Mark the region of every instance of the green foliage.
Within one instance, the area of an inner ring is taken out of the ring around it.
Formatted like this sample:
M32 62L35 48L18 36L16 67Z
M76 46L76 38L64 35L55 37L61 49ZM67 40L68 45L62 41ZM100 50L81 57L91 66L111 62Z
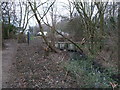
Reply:
M109 69L107 73L102 73L98 71L96 70L98 69L93 68L92 62L92 58L88 58L87 60L72 60L72 61L70 60L69 62L65 63L65 66L64 66L66 70L71 72L74 76L76 78L77 82L80 86L82 88L112 88L110 84L110 82L112 82L116 83L111 77L110 79L110 75L113 73L114 73L112 69Z
M32 35L30 35L30 40L34 40L34 36Z
M106 28L107 26L106 30L111 31L118 29L117 28L117 22L116 18L111 16L110 18L109 16L109 18L106 23L107 23Z
M4 24L3 26L3 30L2 35L3 33L3 38L5 39L9 38L9 35L12 31L15 36L16 31L16 27L12 24ZM8 33L9 33L9 34L8 35Z

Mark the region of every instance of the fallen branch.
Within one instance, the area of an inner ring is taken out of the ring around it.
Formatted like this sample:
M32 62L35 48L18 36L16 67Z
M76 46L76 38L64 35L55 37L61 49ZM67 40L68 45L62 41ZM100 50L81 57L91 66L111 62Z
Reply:
M69 41L73 44L79 49L82 54L83 52L83 51L75 42L70 39L66 37L62 34L56 30L54 31Z
M62 36L64 38L69 41L73 44L79 49L82 54L83 52L83 51L75 42L70 39L66 37L62 34L56 30L55 31L55 32ZM51 28L53 27L48 24L43 20L43 23L49 27Z

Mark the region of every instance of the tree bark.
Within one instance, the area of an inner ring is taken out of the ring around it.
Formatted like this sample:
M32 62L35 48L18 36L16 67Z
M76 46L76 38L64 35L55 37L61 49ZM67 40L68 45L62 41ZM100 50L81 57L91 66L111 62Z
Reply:
M120 54L119 56L120 53L120 49L119 51L120 45L120 35L119 37L120 33L120 2L118 2L119 7L118 10L118 67L120 63L119 57L120 59Z
M52 51L57 52L55 49L56 48L53 48L51 44L47 41L47 39L44 34L43 31L43 30L40 20L39 20L37 15L33 7L32 6L31 2L28 2L34 14L37 21L39 25L40 31L42 33L42 37L44 40L46 44Z

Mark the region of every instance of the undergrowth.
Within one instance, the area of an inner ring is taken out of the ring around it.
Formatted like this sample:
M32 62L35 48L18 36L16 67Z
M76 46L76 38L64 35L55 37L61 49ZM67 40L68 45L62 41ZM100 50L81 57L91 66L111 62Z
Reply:
M113 80L110 76L112 75L110 74L116 73L118 73L112 70L113 69L108 69L107 72L102 73L93 67L92 62L93 59L91 58L86 58L88 59L76 60L74 59L70 60L64 64L65 69L71 73L72 73L72 74L76 80L78 84L81 88L112 88L111 84L109 83L117 83L117 82Z

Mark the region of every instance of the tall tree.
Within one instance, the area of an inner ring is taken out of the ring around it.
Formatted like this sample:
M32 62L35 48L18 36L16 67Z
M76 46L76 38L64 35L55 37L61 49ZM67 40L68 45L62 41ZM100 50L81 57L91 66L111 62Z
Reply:
M118 2L118 7L119 5L118 10L118 50L119 48L120 46L120 36L119 38L120 30L120 2ZM120 51L119 49L118 51L118 58L120 58L119 53L120 55ZM120 63L120 60L118 60L118 63Z
M51 29L50 33L51 32L50 36L51 38L51 43L54 48L55 42L55 35L56 23L57 22L56 19L57 18L56 15L57 7L55 7L55 5L56 4L52 5L49 12L50 12L50 14L52 25L50 26L53 26L49 29ZM47 17L46 18L47 20Z
M108 2L84 2L81 0L75 0L74 3L74 4L76 8L76 9L81 17L84 24L84 29L85 27L84 34L84 35L87 41L88 49L90 50L91 54L95 54L97 52L95 51L99 40L100 44L101 42L99 50L100 48L101 50L101 48L103 44L102 41L103 43L103 38L105 34L104 33L104 15ZM100 41L99 39L100 37Z
M55 23L56 19L56 15L54 11L52 11L51 16L52 19L51 20L52 24L50 24L50 19L49 22L47 16L46 18L46 12L48 12L50 8L51 10L51 6L53 10L53 7L52 7L55 1L48 7L48 8L45 13L45 11L43 9L44 13L42 17L38 11L37 11L39 15L40 19L41 20L42 20L44 24L45 24L51 28L52 29L50 30L55 32L52 34L56 33L60 35L64 38L69 41L77 47L82 54L83 52L83 51L80 47L80 46L75 43L75 42L70 39L66 37L61 33L59 32L54 28L52 27L55 27L56 21ZM44 16L46 19L46 23L45 20L43 18ZM37 13L36 16L37 18ZM53 45L52 47L54 48Z
M26 2L22 2L19 0L19 7L20 9L19 16L20 14L19 19L19 28L20 26L22 30L22 34L26 29L28 24L30 17L29 19L30 11L29 4L28 4L26 0Z
M51 43L49 43L43 32L43 28L41 22L41 18L38 17L37 12L37 8L34 4L34 8L31 2L30 1L28 2L32 10L37 21L39 25L40 31L42 34L42 36L46 44L52 51L57 52L55 49L55 48L52 47ZM50 8L54 3L54 1L48 8L46 12L44 14L42 18L46 15ZM39 15L40 17L40 14Z
M108 4L108 2L104 3L106 2L95 2L95 4L97 7L99 15L99 19L100 29L100 43L101 41L100 46L100 50L101 50L104 44L103 40L105 35L104 31L105 33L104 28L104 15L106 8Z
M83 31L84 33L84 37L85 37L87 41L87 45L89 45L88 48L93 55L94 51L93 53L94 50L94 46L95 38L95 27L97 24L95 21L97 20L96 17L98 13L94 13L95 9L94 10L95 6L94 2L88 3L90 2L83 2L80 0L81 1L76 0L74 3L75 6L77 11L78 11L79 14L81 18L84 25L85 30ZM96 15L93 15L94 14Z
M13 31L13 26L16 26L17 21L16 23L17 20L16 19L15 7L14 9L15 5L15 3L13 2L7 1L9 2L1 2L2 16L3 32L3 37L5 38L9 38L10 36L10 32Z

